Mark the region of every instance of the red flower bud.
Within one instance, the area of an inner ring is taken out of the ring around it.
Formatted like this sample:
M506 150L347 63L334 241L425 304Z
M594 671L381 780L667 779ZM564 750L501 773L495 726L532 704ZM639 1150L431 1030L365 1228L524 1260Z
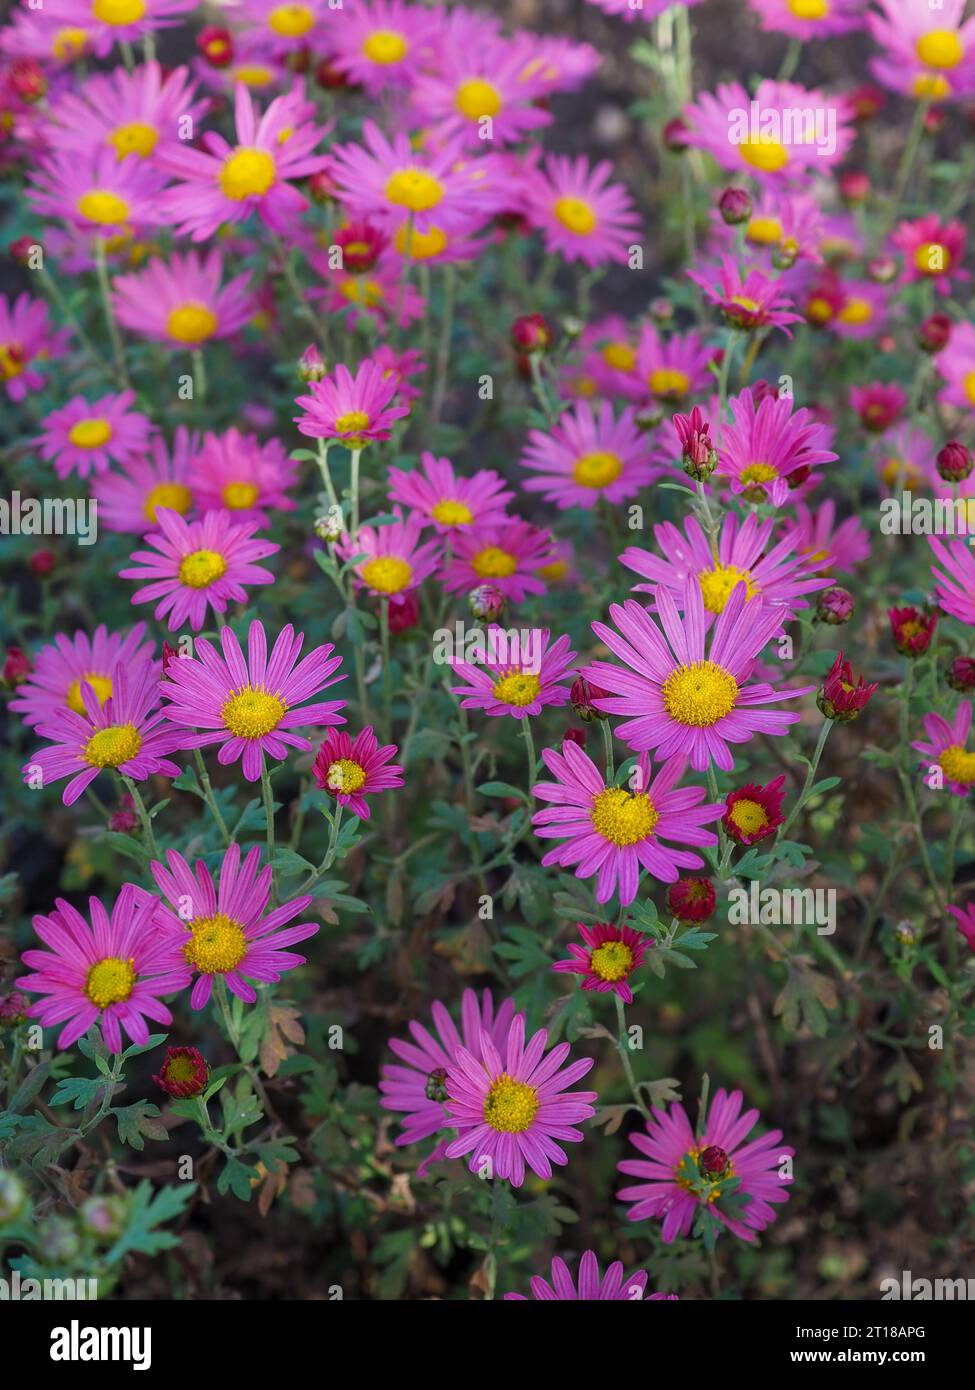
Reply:
M707 920L714 912L716 905L716 894L710 879L703 877L687 877L669 885L665 897L666 909L673 917L682 922L701 922Z
M973 460L970 451L959 440L949 440L938 453L936 463L938 474L943 480L953 483L964 481L972 474Z
M203 28L197 36L196 42L198 50L207 63L214 68L224 68L232 62L234 57L233 39L230 30L219 26L211 25Z
M541 314L535 313L516 318L511 327L511 341L517 352L527 354L544 352L551 346L552 340L551 329Z
M918 342L922 350L932 353L940 352L947 346L950 339L952 328L952 321L946 314L934 313L925 319L918 328Z
M209 1083L210 1065L195 1046L185 1047L168 1047L160 1073L151 1079L164 1091L175 1098L190 1098L201 1094Z

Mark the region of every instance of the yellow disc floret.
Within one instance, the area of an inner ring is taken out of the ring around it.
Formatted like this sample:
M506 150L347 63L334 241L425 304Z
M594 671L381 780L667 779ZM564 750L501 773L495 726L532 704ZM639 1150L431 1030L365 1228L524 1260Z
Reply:
M190 938L183 944L183 953L187 962L205 974L224 973L234 970L247 953L247 943L244 931L239 922L223 913L218 913L211 916L195 919L188 924Z
M272 694L263 687L246 685L233 692L221 708L221 714L225 727L237 737L257 739L277 728L288 707L278 694Z
M204 548L187 554L180 563L178 575L181 584L192 589L202 589L208 587L224 576L228 568L226 558L218 552Z
M126 1001L131 995L136 982L136 974L134 966L134 958L124 959L116 957L107 957L98 962L88 970L84 991L87 997L98 1009L102 1010L114 1003Z
M632 969L634 959L632 950L625 942L616 940L606 942L591 952L589 964L591 971L601 980L615 982L626 978Z
M591 817L593 829L600 835L621 847L641 842L651 835L659 819L659 814L649 796L645 794L633 793L624 788L611 787L596 795L593 802Z
M689 727L703 728L712 726L727 715L734 709L739 691L738 682L725 668L709 660L702 660L675 668L663 683L662 694L665 708L674 720Z
M498 1133L522 1133L530 1128L540 1105L538 1094L535 1088L516 1080L505 1073L494 1082L485 1098L483 1114L485 1122Z
M361 577L368 587L379 593L388 594L396 594L408 587L414 571L408 561L399 556L385 555L376 557L364 563L359 572Z
M264 196L273 185L276 177L276 168L273 156L265 150L240 146L227 158L218 176L221 189L227 198L239 202L251 196Z
M504 578L513 575L518 567L517 557L497 546L489 546L475 554L471 561L472 567L481 578Z
M554 215L561 225L572 234L582 236L589 235L596 229L598 222L597 214L588 202L578 198L565 196L558 199L553 208Z
M747 597L752 598L759 590L748 571L729 565L717 564L712 568L698 573L705 608L712 613L719 614L723 611L736 585L745 582Z
M111 767L118 768L136 756L142 745L142 738L136 727L130 724L105 727L98 731L88 739L83 754L84 759L89 765L101 768Z
M605 488L618 478L623 469L623 462L617 454L607 451L598 451L582 455L573 465L573 475L575 482L584 487L592 489Z
M521 707L531 704L538 695L541 684L539 677L530 673L514 672L500 678L494 683L492 693L499 702Z
M969 752L959 745L952 745L943 749L939 757L939 763L946 776L952 781L964 785L975 783L975 752Z
M66 703L69 708L81 715L85 715L85 708L81 695L81 688L82 680L90 686L96 695L100 705L104 705L105 701L112 696L113 688L111 677L99 673L91 672L71 683L66 694Z

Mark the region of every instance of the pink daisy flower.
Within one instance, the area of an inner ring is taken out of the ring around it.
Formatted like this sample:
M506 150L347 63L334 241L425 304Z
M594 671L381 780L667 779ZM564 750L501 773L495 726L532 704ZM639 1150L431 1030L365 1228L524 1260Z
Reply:
M168 262L154 258L143 271L115 278L113 285L113 303L119 322L137 334L164 343L171 348L195 348L210 340L235 336L252 318L256 307L254 297L249 293L250 275L244 272L221 287L223 263L219 252L213 249L205 257L192 250L183 256L173 253Z
M588 324L578 340L583 351L582 373L595 384L597 395L608 397L622 396L631 400L643 399L644 393L636 372L637 355L632 326L618 315L611 315Z
M548 748L541 757L557 781L535 783L534 796L555 806L535 812L532 822L538 839L561 839L563 843L544 854L542 865L575 866L576 878L597 876L596 901L605 904L618 890L621 907L634 901L644 869L661 882L672 883L679 877L679 869L703 867L698 855L661 844L664 839L697 846L716 846L718 837L702 827L723 815L724 804L703 804L707 791L699 786L675 788L687 765L685 756L670 757L652 779L649 758L642 753L637 766L636 790L608 784L599 769L576 743L566 740L560 753Z
M781 281L769 278L759 269L746 269L743 273L733 257L725 256L718 265L709 267L703 272L688 270L686 275L700 287L709 301L717 306L729 324L744 331L752 331L758 328L779 328L790 338L792 334L787 324L800 321L801 316L792 312L795 303L783 290Z
M23 292L13 302L0 294L0 382L12 402L21 402L29 393L41 390L52 365L51 360L64 352L71 335L65 330L55 330L50 321L46 303Z
M290 624L280 631L268 660L265 627L257 619L250 624L246 662L236 637L228 626L220 634L220 651L203 637L195 642L195 656L170 662L161 691L170 702L166 714L173 725L207 731L182 737L183 748L219 745L218 761L224 766L241 759L244 778L251 783L261 777L265 753L278 760L286 759L289 747L307 751L311 749L310 740L293 732L297 728L345 723L339 712L345 700L302 705L313 695L345 677L334 674L342 663L331 644L319 645L298 662L303 640Z
M121 473L111 472L97 477L91 485L92 494L98 503L100 523L113 531L143 535L157 524L156 509L162 507L186 517L194 508L195 496L192 486L195 462L200 446L199 436L178 425L170 449L161 435L155 435L150 442L148 455L123 463Z
M811 693L815 686L777 692L768 683L746 684L760 653L781 624L781 608L748 598L745 584L737 584L711 629L710 644L706 644L702 589L696 578L687 577L682 620L670 591L659 585L653 596L663 630L634 599L609 609L617 630L597 622L592 629L628 670L600 661L583 668L582 677L612 693L612 697L596 701L598 709L627 718L615 730L635 751L652 750L665 759L677 753L688 755L694 770L705 770L712 762L727 772L735 767L729 745L748 741L757 733L781 736L800 714L758 708Z
M433 60L437 17L414 5L409 7L400 0L356 0L355 5L343 12L341 22L330 26L327 44L331 63L352 84L362 87L373 97L389 86L402 87L411 85L423 67Z
M645 323L641 328L636 354L635 373L642 387L641 395L648 393L659 401L677 404L708 389L714 383L710 365L714 357L714 349L705 345L699 334L693 331L686 334L675 333L665 340L652 323Z
M56 150L41 160L38 169L30 175L26 198L38 214L60 220L89 236L106 240L131 235L133 230L153 226L162 221L161 193L165 180L162 174L135 154L119 159L113 146L87 152Z
M150 160L160 142L178 140L181 120L188 117L194 130L209 109L209 100L194 100L197 85L184 65L165 74L157 62L151 61L130 71L121 66L108 73L98 73L83 82L77 92L65 92L54 101L49 112L50 128L48 132L50 144L59 151L83 156L110 145L119 161L130 155Z
M683 532L669 522L654 527L655 542L663 554L662 558L637 547L630 547L619 556L621 563L650 582L634 584L633 591L651 593L659 584L667 588L678 605L682 602L688 576L696 576L702 592L707 628L724 610L736 584L745 583L748 599L759 596L766 605L780 607L783 622L808 605L803 595L827 586L829 579L810 576L807 562L796 551L790 538L782 538L772 545L773 518L759 519L751 512L742 523L732 512L725 516L714 549L695 517L685 519Z
M304 412L293 419L303 435L340 442L350 449L361 449L371 442L388 439L396 421L410 414L408 405L393 404L397 389L396 375L387 375L375 361L368 359L359 364L354 377L344 364L337 364L331 376L309 383L310 394L296 398L296 404Z
M538 474L525 480L522 485L526 491L539 492L562 511L575 505L591 510L601 498L614 505L635 496L661 474L661 470L649 461L647 438L636 425L634 411L627 406L617 421L610 402L600 402L597 413L586 401L580 401L564 413L548 431L532 430L520 460L521 466Z
M858 517L852 515L836 525L836 503L831 497L819 502L814 512L803 502L796 503L794 517L785 519L783 534L812 571L822 574L838 571L848 573L870 557L870 540Z
M471 42L470 23L475 17L455 10L451 33L440 47L435 71L420 74L411 94L412 107L424 129L430 127L438 140L461 137L469 147L481 150L488 129L495 147L520 143L529 133L552 123L551 113L537 105L544 86L526 73L526 56L531 44L497 37L484 43Z
M643 1270L625 1276L622 1262L616 1261L607 1266L605 1274L601 1276L598 1258L594 1251L588 1250L580 1257L578 1273L578 1287L565 1261L558 1257L553 1258L551 1266L551 1284L542 1275L532 1275L530 1282L531 1297L515 1293L505 1293L504 1301L657 1301L676 1299L677 1295L645 1294L649 1275Z
M216 977L221 977L230 992L248 1004L258 999L253 984L277 983L285 971L305 963L306 958L286 949L318 932L318 923L306 922L285 928L285 924L303 912L312 901L311 895L295 898L267 913L272 884L272 866L260 867L260 849L254 846L242 861L239 844L229 845L219 866L216 889L204 860L197 860L193 867L175 850L166 851L166 866L155 860L150 869L165 902L157 903L153 926L160 937L190 969L199 972L193 986L190 1001L192 1009L203 1009L209 1001Z
M875 454L878 476L885 495L937 485L945 486L935 471L936 450L926 433L921 429L905 421L896 426L879 441Z
M157 904L155 897L130 883L124 884L109 913L98 897L89 898L90 921L64 899L58 898L53 913L33 917L34 930L49 950L27 950L21 959L34 972L16 981L19 988L46 997L31 1006L28 1015L39 1019L43 1028L65 1024L57 1039L59 1048L68 1049L97 1022L109 1052L121 1052L123 1029L135 1045L145 1045L150 1035L146 1020L165 1025L173 1023L170 1011L160 999L187 986L190 972L177 951L152 926Z
M975 325L966 321L954 325L948 345L937 357L937 369L947 384L938 399L944 404L971 410L975 409Z
M628 981L631 974L642 965L646 954L652 943L651 939L627 926L600 922L591 927L579 921L577 928L585 944L581 946L575 943L568 943L569 958L555 962L551 969L557 973L571 973L584 976L581 986L584 991L613 992L626 1004L632 1003L633 994Z
M468 592L486 583L496 586L510 602L521 603L527 595L545 592L545 583L536 574L551 558L552 539L549 532L533 526L516 517L501 524L477 526L453 533L453 554L447 562L441 578L446 592Z
M382 526L361 526L355 536L344 536L335 549L341 559L348 560L357 555L366 556L354 568L358 583L374 594L395 604L402 604L406 594L417 588L438 569L441 549L435 540L420 544L423 522L417 515Z
M968 626L975 626L975 556L966 540L941 540L934 536L929 536L928 540L936 560L943 568L939 570L934 563L931 567L938 602L943 611L957 618Z
M290 181L303 178L324 168L328 160L313 153L326 132L308 119L315 109L297 91L275 98L261 116L244 84L238 83L234 96L236 144L232 145L214 131L203 136L205 150L181 146L176 141L161 148L156 157L158 165L181 181L160 199L163 211L179 233L199 242L212 236L223 224L243 221L256 212L271 230L283 236L293 230L295 218L309 205Z
M723 428L718 449L719 460L717 476L728 480L733 494L779 507L788 499L791 475L828 462L836 461L838 455L830 449L833 427L818 423L806 407L795 410L793 398L766 394L760 401L751 387L746 389L728 402L733 422Z
M516 1188L523 1184L526 1166L541 1179L551 1179L554 1165L563 1166L569 1158L558 1142L580 1142L584 1136L576 1126L593 1115L596 1092L569 1091L569 1087L591 1070L595 1059L585 1057L563 1067L571 1051L568 1043L557 1044L546 1056L547 1031L539 1030L525 1046L525 1015L517 1014L512 1021L502 1051L485 1031L480 1034L480 1048L458 1047L447 1072L447 1110L459 1136L446 1146L445 1157L452 1158L470 1154L469 1171L507 1180Z
M804 41L843 35L865 27L864 0L749 0L749 5L760 17L762 30L780 32Z
M890 89L921 100L942 103L971 95L975 90L975 18L965 19L966 0L943 0L937 7L917 0L877 0L878 13L869 10L865 19L873 40L884 50L883 56L873 58L869 65L874 78Z
M795 1150L781 1144L782 1134L778 1129L748 1143L743 1143L760 1118L757 1109L742 1113L742 1093L719 1090L713 1098L700 1138L696 1137L683 1106L675 1103L669 1110L655 1108L644 1133L634 1133L628 1137L643 1158L621 1161L618 1171L641 1181L617 1191L618 1199L632 1203L629 1220L662 1219L662 1239L666 1245L706 1223L715 1234L714 1221L749 1243L776 1219L774 1207L788 1199L787 1187L793 1181L790 1168L783 1172L783 1161L793 1158Z
M898 384L875 382L863 387L851 387L849 395L851 407L857 412L864 427L874 433L882 433L900 420L908 404L907 394Z
M81 683L86 682L98 702L102 704L113 694L112 674L116 667L134 668L153 658L154 642L144 642L146 624L138 623L127 634L111 633L103 624L97 627L92 637L78 630L72 638L59 632L52 643L40 649L33 659L33 668L27 680L17 686L15 696L9 703L9 708L21 715L25 726L44 724L66 707L80 716L85 716L85 705L81 693Z
M180 17L197 8L197 0L45 0L45 8L67 28L80 27L91 34L92 47L97 57L106 57L116 43L134 43L150 32L178 25Z
M964 938L969 948L975 952L975 904L969 903L963 908L958 908L948 904L948 912L955 917L958 930Z
M84 679L78 688L84 711L81 715L69 706L53 712L37 725L36 733L50 740L53 746L40 750L24 767L24 784L46 786L65 778L71 778L63 794L63 803L70 807L104 769L113 769L135 781L142 781L159 772L168 777L178 777L180 768L165 756L179 746L180 736L166 722L166 715L155 707L159 704L159 671L157 662L144 660L133 666L116 665L110 673L111 693L101 702L100 693Z
M117 394L110 394L90 403L82 396L76 396L67 404L44 417L42 434L35 441L41 459L53 462L58 477L63 480L76 470L81 478L106 471L111 463L123 465L146 453L155 427L146 416L130 409L135 400L135 391L130 390Z
M452 662L452 672L467 684L451 686L451 693L462 697L461 708L479 709L491 717L507 715L520 719L540 714L544 706L564 706L569 700L569 687L564 683L566 673L576 658L568 636L562 636L550 645L550 630L533 628L529 633L508 630L491 623L480 635L483 643L479 666L459 659Z
M887 307L888 292L885 287L863 280L844 280L841 284L842 299L836 312L829 320L829 328L840 337L855 340L865 340L872 339L885 328L888 316Z
M772 255L786 252L805 262L822 263L820 248L824 223L820 204L814 196L786 192L779 183L760 188L753 202L752 215L744 225L744 237L747 244ZM715 232L727 244L734 241L735 231L723 223L719 210L714 208Z
M538 166L524 170L520 193L522 209L529 226L544 233L547 252L559 254L568 261L581 261L590 266L613 262L626 264L630 246L640 230L640 223L629 194L622 185L611 183L612 166L607 160L590 167L587 158L548 154Z
M416 401L422 398L423 391L413 384L410 378L426 373L427 367L418 350L410 349L400 352L396 350L388 344L381 344L372 351L372 359L383 371L385 378L394 380L396 384L396 395L401 402L409 407Z
M942 295L950 295L952 291L952 280L967 280L972 277L960 264L964 256L966 235L964 225L958 220L943 224L937 213L932 213L916 220L901 222L891 236L891 242L904 256L903 284L918 280L931 280Z
M491 992L484 989L480 1003L474 990L465 988L462 999L461 1028L459 1032L445 1006L439 1000L432 1004L432 1031L414 1020L408 1025L412 1041L390 1039L389 1046L399 1063L384 1065L379 1085L382 1108L404 1115L402 1131L394 1142L400 1147L419 1142L436 1134L444 1134L453 1127L444 1106L448 1098L447 1073L462 1045L470 1054L480 1058L481 1037L487 1038L496 1049L504 1048L514 1011L514 1003L510 998L503 1001L495 1012ZM443 1139L426 1164L442 1157L447 1144Z
M316 50L324 44L331 51L335 35L340 32L346 19L346 12L341 13L341 23L336 19L326 0L245 0L238 13L256 28L252 35L257 51L280 62L292 55L306 53L310 49Z
M298 464L288 456L282 444L277 439L262 443L255 437L232 428L219 435L208 433L194 461L194 482L197 505L204 510L225 508L237 519L263 526L270 524L272 511L294 511L296 504L286 493L297 483Z
M563 36L539 34L536 30L526 33L525 49L527 56L522 73L526 82L536 84L546 93L571 92L581 89L598 69L602 61L601 55L591 44L575 42Z
M607 14L630 22L640 19L651 21L658 17L671 6L674 0L643 0L639 7L630 0L588 0ZM692 8L703 1L701 0L680 0L688 8Z
M972 703L966 700L960 703L951 722L935 712L926 715L923 722L927 741L913 742L911 746L924 756L929 767L938 767L943 775L945 789L957 796L968 797L975 782L975 752L968 751L965 747L972 723Z
M740 83L719 84L715 94L702 93L684 109L683 117L688 127L686 142L709 152L722 168L750 175L760 181L784 181L826 168L841 161L855 137L847 102L792 83L764 79L752 97ZM828 132L835 137L827 141L816 136Z
M153 550L135 550L130 559L138 563L119 571L120 577L148 583L133 596L132 603L156 602L154 615L158 621L168 616L170 631L178 631L187 622L193 631L200 631L206 620L208 606L216 613L225 614L229 601L247 603L246 585L274 583L273 572L253 563L281 549L275 542L252 539L258 526L254 523L233 524L227 511L208 511L201 520L188 522L176 512L158 505L155 520L160 530L145 535L145 541Z
M4 29L0 31L0 51L14 58L35 58L51 66L56 71L73 64L93 50L93 22L67 25L47 7L32 10L22 3L12 8Z
M388 469L388 496L391 501L412 509L434 526L438 534L447 534L459 528L497 524L505 521L507 504L515 494L505 489L504 480L493 470L481 469L468 479L456 474L450 459L436 457L427 450L421 454L420 467L409 473L393 466Z
M403 767L391 762L397 751L396 744L379 746L372 726L367 726L353 739L346 730L330 729L320 747L313 766L313 775L318 786L335 798L340 805L350 807L352 814L363 820L370 819L371 811L364 797L403 786Z
M317 301L325 314L346 313L348 324L354 328L359 326L365 314L379 326L389 322L403 328L422 318L426 309L426 300L410 283L403 286L402 259L396 254L385 254L367 271L332 269L327 255L311 255L310 264L324 276L324 286L309 291L308 300ZM411 249L420 239L417 233L411 240Z

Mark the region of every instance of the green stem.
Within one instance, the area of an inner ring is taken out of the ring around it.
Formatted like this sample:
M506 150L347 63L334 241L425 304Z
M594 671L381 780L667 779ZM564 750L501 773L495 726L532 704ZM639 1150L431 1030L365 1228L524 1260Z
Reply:
M262 794L266 823L266 835L267 857L268 862L272 867L272 889L271 898L272 902L276 902L276 890L274 880L273 864L275 848L275 830L273 800L269 773L262 755L262 765L261 776Z
M102 236L95 239L95 265L106 325L111 343L116 376L122 389L128 389L130 385L121 336L112 307L110 286L108 277L105 240Z
M196 748L194 754L200 782L210 811L225 843L229 846L232 841L232 838L224 818L216 802L212 786L201 750Z
M835 721L826 718L821 729L812 761L807 773L803 787L790 813L784 822L779 828L773 846L773 853L780 840L784 839L802 807L814 782L818 768L828 736Z
M609 788L614 785L615 771L614 762L613 736L609 719L606 717L599 720L601 725L606 769L606 783Z
M641 1095L632 1064L626 1027L625 1010L622 998L614 990L614 996L618 1028L618 1038L617 1047L628 1084L635 1103L646 1120L651 1118L649 1110Z
M331 867L335 857L338 836L344 807L337 801L335 812L331 819L329 843L325 855L318 867L311 872L298 889L297 896L304 896L323 874L327 872Z
M151 854L154 860L158 860L160 856L156 843L150 818L142 798L134 781L128 776L121 774L124 783L133 800L142 828L144 845Z
M526 715L521 719L523 736L525 740L528 764L529 784L529 791L533 792L535 782L536 758L533 735L531 729L530 717Z

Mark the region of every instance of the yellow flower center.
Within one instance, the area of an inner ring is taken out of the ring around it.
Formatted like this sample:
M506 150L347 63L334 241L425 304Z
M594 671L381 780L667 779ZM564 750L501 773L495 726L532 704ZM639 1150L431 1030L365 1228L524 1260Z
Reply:
M124 764L136 756L142 746L142 738L135 726L131 724L106 727L98 731L88 740L82 756L89 765L101 768L110 767L116 768Z
M225 161L219 175L219 184L226 197L235 201L241 201L252 196L263 196L273 186L276 176L276 168L273 156L266 151L254 148L242 147L237 149Z
M602 350L602 356L605 363L613 369L625 372L632 372L636 364L636 352L628 343L617 342L607 344Z
M128 220L130 213L129 205L124 199L111 191L95 189L83 194L78 200L77 209L81 216L88 221L101 226L111 226L118 225Z
M341 282L339 288L341 295L352 303L361 304L366 307L373 307L381 302L386 297L382 285L377 280L350 276Z
M932 242L919 245L914 254L915 267L923 274L938 275L943 273L949 268L951 259L948 249L942 243Z
M106 24L117 27L124 27L138 22L146 12L146 0L93 0L92 13L95 18Z
M779 140L767 136L761 136L756 140L747 140L740 143L739 148L742 159L747 165L765 172L779 172L789 163L789 153Z
M419 261L431 259L443 253L448 244L447 234L439 228L431 226L426 232L419 232L415 227L411 230L404 224L397 230L394 241L397 250L404 255L408 254L413 259Z
M79 56L84 51L87 41L87 35L85 30L77 27L68 26L58 30L52 42L52 52L54 57L61 61Z
M367 442L359 438L355 437L370 426L370 417L365 411L350 411L336 418L335 428L340 435L350 436L346 442L356 445Z
M249 87L259 88L269 85L274 78L274 74L270 68L260 64L244 64L234 69L234 79Z
M830 12L830 6L827 0L787 0L789 10L797 19L812 21L821 20L827 18Z
M690 387L690 377L684 372L676 369L666 368L655 369L650 375L649 380L650 389L655 395L667 398L679 397L685 395Z
M761 485L773 481L778 477L777 471L772 465L760 462L748 465L740 474L740 481L748 486Z
M967 785L975 783L975 753L967 751L959 745L953 745L944 749L939 756L939 763L947 777L954 782Z
M909 461L893 456L884 461L881 470L882 480L889 486L899 483L917 483L922 481L923 476L920 470Z
M361 765L350 759L342 758L330 764L327 771L327 785L331 790L348 794L356 793L364 784L366 780L366 774Z
M482 578L504 578L513 575L518 567L517 557L497 546L489 546L478 552L472 559L471 564L475 572Z
M627 846L644 840L651 835L659 819L659 814L649 796L645 794L634 794L624 788L610 787L595 796L591 814L592 827L597 833L618 846Z
M590 235L597 227L598 219L594 209L585 200L567 196L558 199L552 210L557 220L572 234L583 236Z
M834 311L832 304L824 298L817 296L809 300L806 310L807 319L812 323L821 324L828 322L833 317Z
M575 481L581 486L593 489L604 488L614 481L623 470L623 463L616 453L599 451L581 456L574 465L573 474Z
M782 240L783 230L781 223L775 217L765 217L757 216L750 221L747 228L747 238L752 242L763 245L777 244Z
M285 4L277 7L271 11L267 18L268 25L273 32L283 37L300 37L307 33L315 24L315 15L309 7L299 4Z
M368 587L380 593L391 594L399 593L409 585L413 573L412 566L400 556L385 555L376 557L363 564L359 572L361 577Z
M601 980L613 982L625 979L632 969L634 959L632 949L624 941L607 941L591 952L589 965L592 972Z
M145 158L153 153L159 138L159 132L150 124L139 122L132 122L116 128L107 138L108 143L113 146L120 160L133 153Z
M975 406L975 371L965 374L963 385L964 391L972 405Z
M90 672L85 674L83 680L92 687L100 705L104 705L105 701L112 696L113 687L111 678L100 673ZM69 708L80 715L85 715L86 711L81 695L82 678L71 682L66 695L66 703Z
M108 421L102 418L94 417L81 420L71 427L68 437L71 444L80 449L95 449L101 447L112 438L112 428Z
M470 525L474 519L473 513L467 505L455 499L444 498L437 502L432 509L432 517L442 525L453 526Z
M193 500L191 490L182 483L169 482L160 484L153 488L147 496L144 505L144 514L151 521L156 521L156 510L161 507L175 511L182 515L186 515L192 506Z
M769 824L769 818L761 804L748 798L743 798L735 801L730 809L729 817L734 825L745 835L753 835L765 829Z
M101 1010L116 1002L124 1002L130 997L136 982L136 973L134 967L134 958L124 959L116 957L108 957L98 962L88 970L84 991L91 1003Z
M846 324L856 325L867 322L873 317L873 310L871 304L865 299L857 297L850 297L839 313L839 319Z
M19 375L24 371L25 361L23 350L19 344L10 343L8 344L0 344L0 379L9 380Z
M757 301L747 296L739 295L737 296L732 296L730 302L749 313L754 313L758 312L760 307Z
M498 701L515 706L523 707L532 703L539 693L541 682L537 675L519 672L515 672L498 679L493 686L493 695Z
M514 1079L504 1072L492 1085L484 1101L483 1119L496 1131L502 1133L522 1133L530 1128L540 1105L538 1094L535 1088Z
M385 196L389 202L416 212L428 211L438 205L443 199L445 190L439 180L425 170L411 167L395 171L387 182L385 188Z
M221 717L226 728L237 737L257 739L277 728L288 707L279 695L270 693L263 687L257 688L247 685L232 693L221 708Z
M226 485L222 492L222 501L229 510L247 510L255 504L259 495L259 489L251 482L233 482Z
M548 564L542 566L537 570L537 574L549 581L555 583L559 582L565 578L568 573L568 563L562 559L558 559Z
M950 96L952 90L950 82L940 73L923 73L916 76L913 82L913 94L920 100L940 101Z
M736 679L721 666L708 659L675 668L667 678L662 688L663 701L667 712L678 722L690 727L709 727L725 717L735 706L739 688Z
M172 310L167 317L167 334L173 339L181 343L198 344L211 336L218 328L218 318L209 307L199 302L189 302Z
M964 56L964 47L958 33L953 30L933 30L919 37L916 43L917 56L926 66L944 70L951 70L958 66Z
M237 921L222 913L218 913L208 917L195 919L187 925L191 937L183 944L183 954L187 962L206 974L224 973L234 970L247 953L247 942L243 928Z
M180 563L179 572L179 581L185 586L194 589L206 588L221 578L227 571L227 562L223 555L218 552L207 549L200 549L186 555Z
M370 61L383 66L391 65L401 62L409 52L409 45L404 35L392 30L383 29L375 31L367 37L362 46L362 52Z
M455 104L458 111L470 120L477 120L485 116L494 117L502 110L503 100L498 90L488 81L481 79L471 79L462 83L456 93Z
M723 611L735 586L742 581L746 584L747 598L752 598L758 591L748 571L732 566L717 564L712 568L698 573L705 608L712 613L719 614Z

